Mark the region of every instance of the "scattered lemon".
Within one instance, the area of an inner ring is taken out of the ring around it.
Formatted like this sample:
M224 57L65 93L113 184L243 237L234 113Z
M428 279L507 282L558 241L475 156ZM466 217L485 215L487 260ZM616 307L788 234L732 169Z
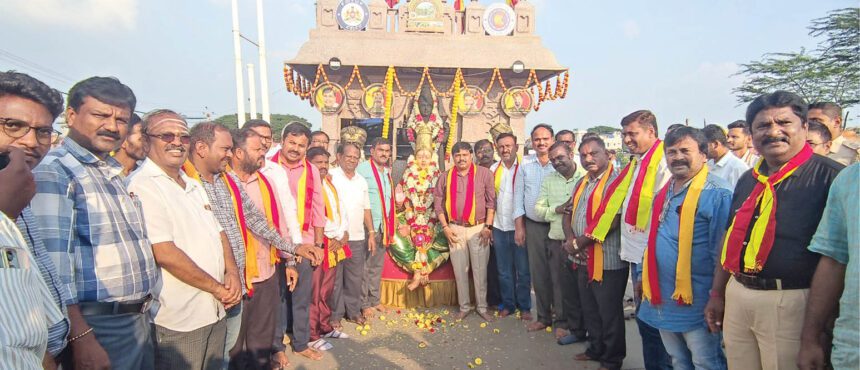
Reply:
M480 326L481 328L485 328L487 327L487 323L485 322L481 323Z
M545 329L547 333L551 333L552 332L552 328L550 327L546 327L546 329Z
M474 363L477 365L481 365L483 361L482 360L480 357L474 360Z
M356 326L356 331L360 331L359 332L363 329L362 326L358 325L360 326Z
M448 310L444 310L443 312L446 316L447 314L448 316L449 312Z
M470 362L467 364L468 368L471 368L469 369L474 368L476 367L473 363Z
M418 345L419 348L426 348L427 346L428 345L424 342L420 342Z
M381 321L385 321L386 319L387 318L383 315L384 316L380 316L379 318Z
M500 330L496 328L497 329L493 329L493 332L496 334L500 333Z
M368 324L365 324L363 328L365 330L370 330L371 328L372 327Z
M361 333L362 336L365 336L369 333L365 330L362 330Z

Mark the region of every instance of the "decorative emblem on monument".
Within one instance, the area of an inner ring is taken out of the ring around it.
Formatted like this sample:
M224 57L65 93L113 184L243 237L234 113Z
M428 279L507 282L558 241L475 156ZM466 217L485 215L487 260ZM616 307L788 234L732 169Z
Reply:
M534 100L530 91L521 85L507 89L501 98L501 104L503 112L510 117L517 117L524 116L532 110Z
M319 85L313 92L313 102L320 112L324 114L337 114L345 104L346 98L344 88L337 84L331 82L327 82Z
M469 85L461 93L460 105L458 111L459 114L463 116L472 116L481 113L486 103L486 100L484 91L478 87Z
M444 8L441 0L413 0L408 3L408 16L406 24L406 30L410 32L444 32L444 22L443 20Z
M341 29L352 31L360 31L366 29L369 19L369 8L364 2L364 0L341 0L336 11L336 15L337 21Z
M516 23L516 16L513 9L505 3L494 3L487 7L483 14L482 20L484 28L489 35L494 36L505 36L510 35L514 28Z

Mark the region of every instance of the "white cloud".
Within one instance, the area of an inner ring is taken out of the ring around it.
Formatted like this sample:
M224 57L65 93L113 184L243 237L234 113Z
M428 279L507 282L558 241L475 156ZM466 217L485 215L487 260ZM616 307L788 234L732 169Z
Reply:
M637 38L641 33L639 25L635 20L626 20L622 25L623 33L626 38L631 39Z
M138 0L79 0L75 1L61 0L0 0L0 6L3 10L3 17L8 21L20 21L29 24L70 26L77 29L90 30L112 30L121 29L132 30L136 27L138 12Z

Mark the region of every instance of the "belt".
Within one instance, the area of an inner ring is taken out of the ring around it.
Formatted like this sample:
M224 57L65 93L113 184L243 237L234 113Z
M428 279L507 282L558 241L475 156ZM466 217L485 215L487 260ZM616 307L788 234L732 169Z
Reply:
M737 282L749 289L756 290L783 290L806 289L810 286L809 282L804 282L780 279L776 279L764 278L756 276L743 274L734 274L734 277Z
M461 221L449 221L448 223L449 225L453 225L465 227L471 227L479 225L484 224L485 220L486 219L480 219L482 220L477 220L475 224L471 224L467 222Z
M106 315L116 315L138 313L143 313L148 310L151 299L151 295L148 296L140 300L128 302L81 302L78 304L81 314L85 316Z

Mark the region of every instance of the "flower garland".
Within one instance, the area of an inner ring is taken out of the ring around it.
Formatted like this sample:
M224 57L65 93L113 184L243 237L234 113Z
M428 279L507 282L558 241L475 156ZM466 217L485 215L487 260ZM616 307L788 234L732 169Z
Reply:
M461 97L460 90L461 92L462 73L460 69L458 69L455 75L453 87L453 91L454 93L452 101L451 114L449 120L449 130L448 141L446 147L446 159L450 157L453 146L456 140L457 132L457 121L458 109L461 103L460 101Z
M412 205L412 211L405 212L404 217L412 224L425 226L435 222L433 208L433 190L440 174L436 160L431 160L428 168L422 170L416 165L414 155L408 157L407 169L403 176L401 183L407 197Z
M385 91L384 111L382 135L383 139L388 139L390 127L391 119L392 93L393 95L393 81L395 73L395 70L393 66L389 66L384 82L386 90Z

